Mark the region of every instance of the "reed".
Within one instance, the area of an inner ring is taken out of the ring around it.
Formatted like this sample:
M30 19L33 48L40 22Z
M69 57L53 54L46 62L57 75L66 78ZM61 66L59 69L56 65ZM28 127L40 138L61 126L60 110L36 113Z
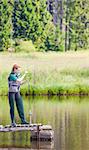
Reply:
M26 79L27 82L23 85L22 84L21 90L21 94L24 95L68 95L77 94L81 95L84 94L88 94L89 92L89 69L87 68L83 68L85 69L76 70L78 69L67 69L61 70L61 71L56 69L44 71L39 70L37 71L28 72ZM9 73L7 72L3 72L0 77L0 95L7 95L8 91L8 85L7 78Z

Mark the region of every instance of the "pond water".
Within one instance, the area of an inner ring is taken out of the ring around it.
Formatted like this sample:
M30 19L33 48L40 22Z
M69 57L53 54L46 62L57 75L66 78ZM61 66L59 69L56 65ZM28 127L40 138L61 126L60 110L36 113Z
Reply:
M28 132L8 133L0 133L0 150L10 150L29 149L39 149L58 150L89 150L89 97L62 97L63 98L55 97L34 97L36 98L28 97L24 97L24 105L26 118L29 122L29 111L32 111L32 122L35 123L50 124L52 127L54 131L54 142L30 142L30 133ZM8 102L8 98L6 97L0 97L0 124L4 125L9 124L10 124L9 107ZM16 122L20 124L20 121L16 110L15 109Z

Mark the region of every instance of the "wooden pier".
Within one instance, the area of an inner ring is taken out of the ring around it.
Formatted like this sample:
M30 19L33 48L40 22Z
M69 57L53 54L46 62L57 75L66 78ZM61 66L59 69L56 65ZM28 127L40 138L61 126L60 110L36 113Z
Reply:
M51 126L49 125L45 125L37 124L23 125L19 124L15 127L11 127L10 125L2 126L1 124L0 128L0 132L14 132L27 131L31 133L29 134L30 136L31 141L52 141L54 138L54 131L53 131Z

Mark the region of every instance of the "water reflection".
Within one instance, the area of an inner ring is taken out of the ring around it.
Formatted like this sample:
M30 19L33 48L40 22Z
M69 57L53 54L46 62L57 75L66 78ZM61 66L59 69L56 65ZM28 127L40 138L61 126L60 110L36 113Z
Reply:
M58 97L51 98L49 99L45 97L41 98L42 97L36 98L27 98L25 97L24 103L27 120L29 120L29 112L31 109L32 113L32 122L35 123L51 124L55 132L54 143L47 142L35 142L31 143L30 140L30 136L29 132L8 133L0 133L0 147L10 147L4 150L10 150L8 149L14 150L18 150L19 148L24 149L40 149L59 150L89 150L89 98L80 98L76 97L66 98L59 99ZM0 124L8 124L10 123L9 114L9 109L8 102L7 98L3 97L5 98L0 98L0 107L1 105L0 113ZM16 113L16 120L18 124L20 121L17 112ZM10 148L13 147L15 148Z
M10 133L12 132L6 133L0 133L0 147L2 147L0 150L2 149L2 150L6 149L7 146L8 148L8 150L11 149L16 149L14 150L21 149L31 149L29 148L34 149L38 149L38 150L42 149L46 149L50 150L54 148L54 142L51 142L47 141L49 142L43 141L44 142L40 141L37 142L35 141L30 142L30 132L28 131L21 131L19 132L14 132ZM15 148L12 148L13 147Z

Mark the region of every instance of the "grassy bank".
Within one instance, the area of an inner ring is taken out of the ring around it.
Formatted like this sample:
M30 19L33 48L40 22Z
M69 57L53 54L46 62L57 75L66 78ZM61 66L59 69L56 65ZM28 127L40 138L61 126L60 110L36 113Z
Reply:
M24 69L28 69L28 74L26 78L27 82L27 83L22 86L21 89L21 93L24 95L30 95L28 94L35 95L41 95L39 94L48 95L56 95L54 94L61 95L69 95L74 94L74 95L78 94L80 95L89 93L89 56L88 54L89 52L83 52L79 53L67 53L66 54L62 53L48 53L48 56L45 52L44 54L39 53L21 54L1 54L0 57L1 57L0 60L3 67L1 67L0 84L0 95L7 95L8 87L7 78L13 64L14 63L18 63L23 67L23 71ZM8 63L7 62L5 66L5 61L9 62Z

